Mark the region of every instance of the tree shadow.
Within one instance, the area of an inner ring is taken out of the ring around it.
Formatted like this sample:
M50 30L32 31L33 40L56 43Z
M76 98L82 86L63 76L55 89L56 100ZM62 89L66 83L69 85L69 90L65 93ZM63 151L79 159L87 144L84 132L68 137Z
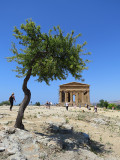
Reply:
M90 140L89 147L90 145L90 150L96 154L101 153L102 153L106 152L105 147L104 145L96 141Z
M81 148L90 150L91 151L95 153L96 154L100 153L104 153L106 150L105 151L105 147L104 145L99 143L99 142L91 140L88 134L87 134L83 132L76 132L71 129L63 128L62 129L59 125L59 127L55 125L52 125L52 128L49 128L49 130L47 130L45 134L36 132L34 133L41 136L44 136L50 140L48 141L53 141L59 146L60 146L61 149L67 151L76 151Z

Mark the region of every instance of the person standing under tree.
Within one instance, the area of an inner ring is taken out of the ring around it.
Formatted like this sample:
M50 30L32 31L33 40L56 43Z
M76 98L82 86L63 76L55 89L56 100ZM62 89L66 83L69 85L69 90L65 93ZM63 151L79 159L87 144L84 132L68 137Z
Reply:
M12 111L13 104L14 100L16 103L15 97L13 92L12 94L9 98L10 104L10 111Z

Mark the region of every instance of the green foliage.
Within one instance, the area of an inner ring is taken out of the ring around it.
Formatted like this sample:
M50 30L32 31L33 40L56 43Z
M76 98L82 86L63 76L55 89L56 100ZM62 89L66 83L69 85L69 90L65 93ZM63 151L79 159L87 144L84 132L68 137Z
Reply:
M10 105L10 102L8 101L2 101L0 104L0 106L6 105Z
M40 102L36 102L35 104L36 106L40 106Z
M67 117L66 119L66 123L69 123L69 119Z
M108 109L112 109L112 107L116 108L117 105L112 103L111 102L108 106Z
M104 107L107 108L109 104L107 101L104 101Z
M18 72L17 78L18 77L23 77L27 75L29 71L32 71L31 74L33 77L37 76L37 81L41 82L44 81L49 85L49 81L56 80L66 79L69 73L74 77L77 79L81 79L82 77L81 73L85 69L87 69L86 64L89 60L83 60L82 56L84 55L88 55L91 53L85 53L85 50L82 48L86 45L86 41L82 44L76 44L76 40L82 35L80 34L74 37L74 31L72 31L69 35L69 33L65 36L63 32L59 26L53 27L52 31L51 28L48 33L42 33L41 31L41 27L36 25L30 18L30 20L26 20L26 24L21 24L20 30L16 27L14 27L14 35L16 39L18 39L19 44L20 48L16 48L17 44L16 46L13 42L11 51L13 52L14 56L10 57L6 57L9 62L14 61L18 63L18 66L17 66L15 71Z
M115 108L115 110L120 110L120 105L117 105Z
M107 108L109 103L108 102L103 100L102 98L97 105L102 108L105 107Z
M109 103L106 101L104 101L103 99L99 101L99 104L96 104L100 107L105 107L109 109L115 108L113 109L117 110L120 110L120 105L117 105L113 103Z

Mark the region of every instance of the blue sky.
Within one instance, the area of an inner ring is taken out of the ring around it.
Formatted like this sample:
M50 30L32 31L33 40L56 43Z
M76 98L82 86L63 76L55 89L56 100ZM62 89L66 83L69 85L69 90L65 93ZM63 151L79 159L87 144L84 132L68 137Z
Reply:
M92 61L88 65L89 69L87 71L83 71L83 78L85 79L84 83L90 84L90 102L98 102L101 98L109 101L114 100L120 100L120 72L119 68L120 56L120 1L118 0L43 0L23 0L19 1L15 0L1 0L0 3L0 63L0 102L8 99L11 93L14 92L16 99L16 104L20 103L24 96L22 89L23 78L20 79L16 77L16 73L11 70L15 69L16 63L8 63L4 57L13 56L10 50L11 46L11 42L17 42L13 36L13 29L15 25L19 28L21 23L25 23L25 19L31 18L37 24L41 26L43 32L48 32L48 30L54 26L60 25L61 29L66 33L70 32L74 29L75 34L82 33L82 36L77 43L81 43L87 40L86 50L92 53L88 58ZM66 80L56 81L50 82L50 86L47 86L44 82L40 83L36 82L34 77L29 80L28 86L32 93L31 100L34 104L37 100L44 104L48 100L54 103L58 103L58 97L59 85L71 82L76 80L70 76ZM81 82L80 80L75 82Z

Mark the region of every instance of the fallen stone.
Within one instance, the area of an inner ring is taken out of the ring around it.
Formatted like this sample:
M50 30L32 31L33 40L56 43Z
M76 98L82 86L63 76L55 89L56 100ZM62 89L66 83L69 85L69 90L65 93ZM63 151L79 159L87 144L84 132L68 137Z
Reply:
M11 127L11 128L6 129L6 133L10 134L14 134L16 130L16 129Z
M60 133L67 134L68 134L72 133L73 129L73 127L72 126L68 124L63 124L65 125L62 125L60 129Z
M50 132L55 133L68 134L72 133L73 129L73 127L72 126L68 124L56 123L49 122L47 127L46 130L48 130Z

